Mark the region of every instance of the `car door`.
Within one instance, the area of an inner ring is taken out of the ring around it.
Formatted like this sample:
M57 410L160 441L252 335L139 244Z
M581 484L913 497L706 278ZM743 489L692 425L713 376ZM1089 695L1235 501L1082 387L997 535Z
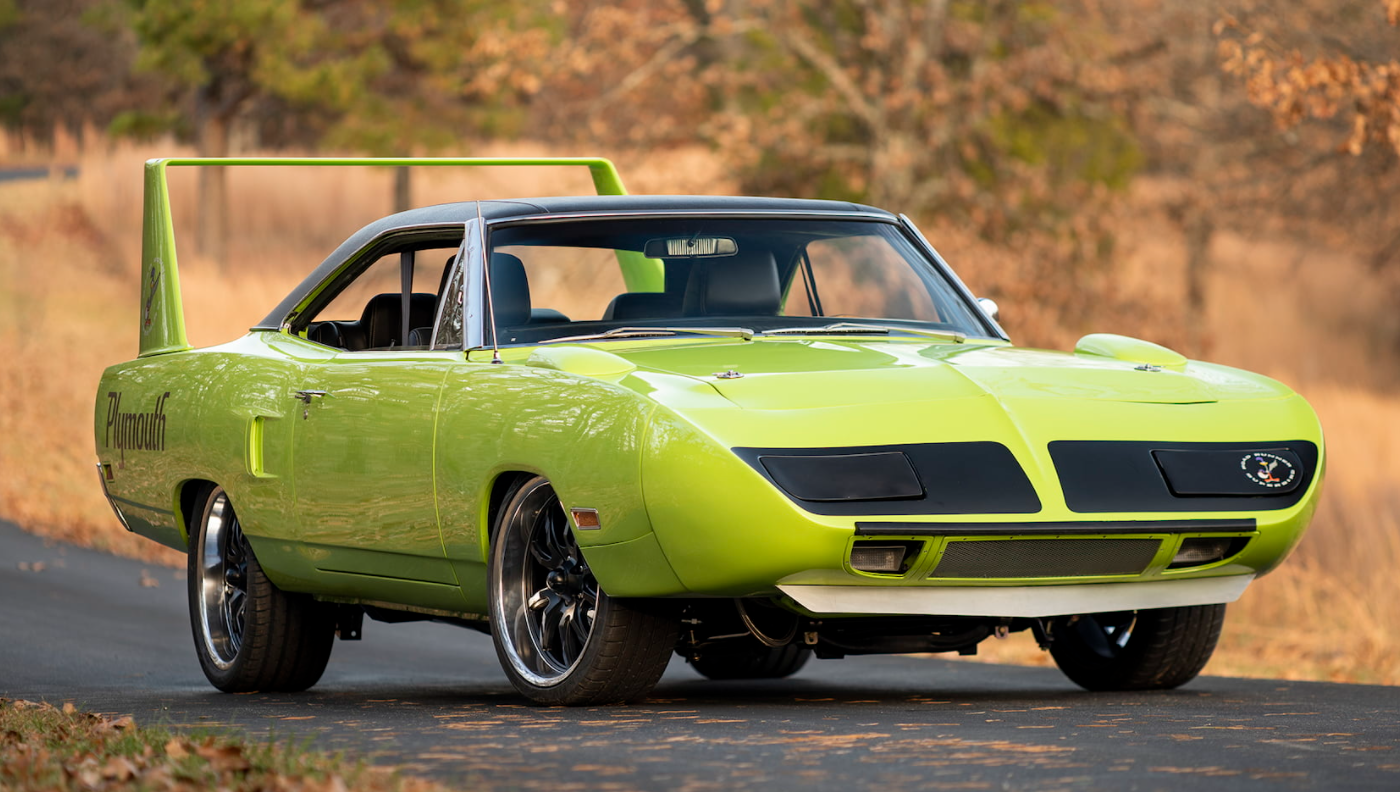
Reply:
M438 608L459 608L461 604L456 578L443 553L434 498L433 459L437 405L446 372L462 355L423 344L402 345L402 293L380 291L367 273L369 287L346 288L352 307L366 293L373 291L358 319L324 319L337 325L332 333L313 321L309 337L340 338L346 346L324 361L307 367L299 392L302 403L294 440L295 500L302 542L317 569L354 597ZM419 303L438 299L434 289L419 292L416 283L410 300ZM421 322L422 304L409 307L415 324ZM400 255L393 251L380 259L392 264ZM416 281L438 281L435 271L430 278L418 277ZM420 340L416 327L407 340ZM435 304L426 316L436 315Z

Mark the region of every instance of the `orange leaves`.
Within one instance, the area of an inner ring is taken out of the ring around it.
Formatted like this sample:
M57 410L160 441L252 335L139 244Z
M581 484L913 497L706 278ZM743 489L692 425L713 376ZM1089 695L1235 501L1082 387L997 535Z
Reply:
M167 742L164 747L166 755L172 759L179 760L190 755L189 750L185 747L189 744L184 740L178 738L174 738Z
M1350 113L1348 138L1339 149L1359 156L1369 142L1387 146L1400 155L1400 61L1370 62L1356 60L1345 54L1326 55L1307 60L1299 51L1278 52L1276 46L1258 32L1246 33L1238 21L1226 15L1215 24L1214 31L1221 39L1218 50L1223 71L1243 78L1251 103L1269 110L1281 127L1292 127L1308 119L1331 119L1343 112ZM1400 0L1384 0L1386 16L1391 25L1400 25Z

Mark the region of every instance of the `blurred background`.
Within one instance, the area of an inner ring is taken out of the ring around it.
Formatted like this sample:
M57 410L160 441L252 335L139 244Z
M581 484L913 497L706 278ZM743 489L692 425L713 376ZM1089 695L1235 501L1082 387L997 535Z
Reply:
M911 215L976 293L999 301L1005 326L1018 344L1068 350L1085 332L1122 332L1281 379L1308 397L1322 417L1330 456L1325 498L1296 555L1234 605L1210 672L1400 684L1400 142L1400 0L1200 1L1188 0L618 0L0 0L0 516L39 534L167 563L180 557L122 533L93 480L92 397L102 368L136 355L143 160L154 156L315 155L610 156L632 192L772 195L856 200ZM171 173L186 311L197 346L237 337L359 226L396 209L447 201L592 192L587 176L563 170L301 169L174 169ZM985 658L1044 664L1033 644L1014 639L986 646Z

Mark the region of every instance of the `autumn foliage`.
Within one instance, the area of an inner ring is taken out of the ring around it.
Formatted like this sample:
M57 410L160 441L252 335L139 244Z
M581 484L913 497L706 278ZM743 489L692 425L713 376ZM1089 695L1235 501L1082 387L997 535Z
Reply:
M1400 156L1400 60L1369 61L1343 53L1329 53L1307 59L1298 49L1285 50L1261 33L1249 31L1236 19L1228 15L1215 24L1215 34L1221 37L1220 52L1224 70L1244 79L1250 101L1269 110L1282 127L1293 127L1307 119L1345 118L1351 131L1341 148L1356 156L1369 144L1383 145ZM1400 0L1377 2L1377 12L1383 4L1386 21L1393 27L1400 26Z

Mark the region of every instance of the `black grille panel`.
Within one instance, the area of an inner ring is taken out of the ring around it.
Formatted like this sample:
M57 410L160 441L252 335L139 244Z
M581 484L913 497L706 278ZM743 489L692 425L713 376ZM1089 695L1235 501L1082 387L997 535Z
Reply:
M1048 446L1069 508L1076 513L1227 511L1275 510L1293 506L1307 493L1318 464L1318 448L1313 442L1299 440L1249 443L1205 443L1114 441L1052 441ZM1253 495L1177 495L1170 487L1154 452L1183 451L1239 454L1228 471L1222 471L1223 483L1250 485L1248 473L1239 469L1240 462L1248 453L1285 448L1301 462L1296 488L1286 493L1259 487L1260 493Z
M931 578L984 578L1059 577L1139 574L1147 567L1159 549L1160 539L1019 539L1000 541L950 541Z

